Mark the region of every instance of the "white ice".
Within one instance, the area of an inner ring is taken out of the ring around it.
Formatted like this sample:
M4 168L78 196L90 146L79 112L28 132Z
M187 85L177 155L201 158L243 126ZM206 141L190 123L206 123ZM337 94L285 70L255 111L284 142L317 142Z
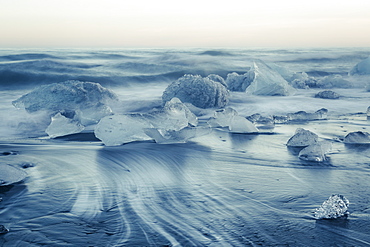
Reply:
M314 215L315 219L334 219L348 215L348 209L349 203L348 199L341 195L337 194L331 196L325 201L323 203L320 207L316 209Z
M54 138L72 134L79 133L85 129L86 128L77 121L64 116L60 113L57 113L56 115L52 117L52 120L50 124L45 131L49 136L50 138Z
M370 57L368 57L368 58L362 61L357 64L350 70L349 75L370 75Z
M163 102L166 102L170 100L175 97L179 98L183 102L190 103L197 107L204 108L223 107L227 105L229 101L229 93L226 87L216 79L217 81L211 80L216 78L214 76L206 77L202 77L198 75L193 75L187 74L177 80L168 86L163 93L162 98Z
M285 96L293 94L295 90L288 83L281 75L266 64L262 61L258 61L253 64L252 68L248 71L247 75L251 82L251 83L246 90L246 93L256 95L281 96Z
M292 147L305 147L318 143L318 135L308 130L306 130L302 128L298 128L297 127L296 132L289 140L288 139L287 146Z

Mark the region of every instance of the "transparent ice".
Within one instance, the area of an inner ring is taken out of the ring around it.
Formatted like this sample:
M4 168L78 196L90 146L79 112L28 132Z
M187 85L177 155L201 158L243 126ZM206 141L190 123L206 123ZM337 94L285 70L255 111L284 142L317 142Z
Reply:
M64 116L60 113L57 113L56 115L52 117L52 120L50 124L45 131L49 136L50 138L54 138L72 134L79 133L85 129L86 128L77 121Z
M293 94L295 90L288 83L281 75L266 64L261 61L256 61L248 72L247 74L248 78L251 82L251 83L246 90L246 93L256 95L282 96L285 96Z
M348 210L349 202L347 198L346 199L343 195L335 194L333 195L332 195L325 201L323 203L320 207L315 210L314 215L315 219L335 219L341 217L349 215Z
M301 150L298 156L301 160L317 162L324 162L327 158L326 154L331 150L331 143L329 142L324 141L322 142L318 142L310 145Z
M305 121L320 120L327 119L327 116L328 110L324 108L318 110L317 111L312 113L304 111L300 111L293 113L289 113L285 116L274 116L274 119L275 123L287 123L291 121L294 122Z
M146 134L150 137L155 140L156 143L161 144L185 143L190 139L193 138L198 137L209 134L212 130L210 127L187 127L178 131L170 130L165 130L153 128L149 128L144 130Z

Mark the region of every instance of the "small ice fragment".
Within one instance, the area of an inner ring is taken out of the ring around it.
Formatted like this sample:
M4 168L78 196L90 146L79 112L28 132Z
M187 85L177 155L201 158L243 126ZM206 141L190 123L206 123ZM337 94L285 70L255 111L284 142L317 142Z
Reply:
M341 96L339 94L333 91L329 90L326 90L318 92L315 96L315 98L330 99L337 99Z
M214 117L209 120L208 123L211 127L228 127L232 124L231 123L232 118L238 115L237 111L230 107L226 107L228 108L221 109L214 112Z
M144 133L144 129L149 128L153 128L152 124L141 114L127 114L125 115L114 115L105 117L100 120L96 127L94 132L96 137L102 141L106 146L116 146L124 144L129 142L138 141L151 140L151 138Z
M84 130L84 126L79 123L79 122L64 116L60 113L57 113L56 115L52 117L52 119L51 123L47 128L45 131L49 136L50 138L54 138L58 137L72 134L79 133Z
M162 101L166 102L170 100L175 97L179 98L183 102L190 103L197 107L203 108L222 107L227 106L229 99L229 93L226 87L216 79L218 81L214 81L215 77L213 76L208 77L204 77L197 75L193 75L187 74L182 77L168 86L163 93L162 97Z
M211 128L203 127L189 127L176 131L172 130L170 131L166 131L154 128L149 128L144 130L146 134L150 137L155 140L156 143L161 144L185 143L190 139L193 138L198 137L209 134L211 132Z
M315 210L314 215L315 219L334 219L345 216L349 215L348 211L349 201L343 195L335 194L331 196L325 201L323 203L320 207Z
M367 117L370 117L370 105L367 109Z
M344 139L344 143L351 144L370 144L370 135L368 132L358 131L356 132L351 132L346 135Z
M260 114L256 113L246 118L250 121L256 126L258 130L268 130L272 131L274 129L275 125L274 119L271 117L264 117Z
M325 142L320 142L312 144L308 146L301 150L298 156L301 160L317 162L323 162L327 159L326 155L331 149L331 143L327 142L323 141Z
M112 115L113 113L110 107L104 104L98 104L96 106L88 108L81 108L75 111L75 119L77 119L82 125L86 126L95 124L99 122L99 120L106 116Z
M306 147L310 145L315 144L318 142L318 135L308 130L306 130L302 128L297 128L295 134L288 140L287 145L287 146L294 147Z
M184 120L185 124L184 123L185 127L189 124L194 127L198 125L198 119L195 115L195 114L191 112L187 106L181 102L179 98L174 97L169 101L166 102L164 108L165 113L169 115L171 118Z
M5 226L1 225L0 226L0 234L4 234L9 232L9 231Z
M258 131L254 124L245 118L240 116L234 116L232 119L230 124L229 127L230 132L235 133L257 133Z
M295 113L291 113L287 114L288 120L291 121L302 121L319 120L326 119L327 117L328 110L324 108L321 109L313 113L308 113L304 111L300 111Z
M4 186L19 182L26 178L27 174L26 172L21 169L18 168L10 165L4 164L0 164L0 186Z
M368 58L362 61L357 64L350 70L349 75L370 75L370 57L368 57Z
M252 83L246 88L246 93L256 95L282 96L285 96L293 94L295 90L288 83L281 75L266 64L262 61L254 62L254 63L251 69L247 74L248 79Z

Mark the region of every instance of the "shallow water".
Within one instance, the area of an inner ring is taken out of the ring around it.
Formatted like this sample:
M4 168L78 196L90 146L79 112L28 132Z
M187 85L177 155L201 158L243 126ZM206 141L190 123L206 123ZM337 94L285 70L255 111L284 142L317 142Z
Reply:
M339 72L343 74L370 52L370 49L324 50L229 50L222 52L200 50L152 50L70 50L36 51L2 50L0 69L2 84L0 114L2 118L0 136L0 163L21 167L29 174L23 182L0 188L0 224L9 229L9 233L0 235L0 246L370 246L370 145L346 145L341 142L347 133L360 130L370 132L370 123L364 113L369 105L370 93L360 88L335 90L344 97L336 101L312 98L319 89L298 90L295 96L277 97L246 96L242 93L232 93L230 104L243 116L259 113L265 115L284 114L301 110L312 112L324 107L330 111L328 120L313 121L276 125L273 133L256 135L232 134L222 129L216 129L209 135L196 138L185 144L160 145L153 142L135 142L116 147L105 147L90 132L52 140L44 138L38 127L46 122L42 114L35 116L14 108L10 103L36 85L72 79L90 78L114 90L120 96L121 104L115 106L114 112L145 112L160 105L161 94L168 83L183 72L222 73L244 70L254 57L276 62L304 71L320 70L326 73ZM331 141L333 146L327 162L319 163L301 161L298 157L299 150L285 147L286 142L300 126L313 131L323 140ZM334 220L314 220L313 213L331 194L342 194L350 201L348 217ZM205 122L213 110L201 112L201 123ZM5 83L9 71L21 76ZM26 60L39 61L30 67ZM25 64L17 68L11 66L16 63ZM56 64L44 60L53 60Z

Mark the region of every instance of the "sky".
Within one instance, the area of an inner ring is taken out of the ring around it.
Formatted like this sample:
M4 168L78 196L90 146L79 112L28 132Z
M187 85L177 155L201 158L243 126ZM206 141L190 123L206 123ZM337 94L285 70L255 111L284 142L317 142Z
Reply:
M370 47L370 0L353 0L349 1L331 0L312 0L308 1L286 0L218 0L188 0L180 1L158 0L21 0L0 0L0 47L145 47L342 47Z

